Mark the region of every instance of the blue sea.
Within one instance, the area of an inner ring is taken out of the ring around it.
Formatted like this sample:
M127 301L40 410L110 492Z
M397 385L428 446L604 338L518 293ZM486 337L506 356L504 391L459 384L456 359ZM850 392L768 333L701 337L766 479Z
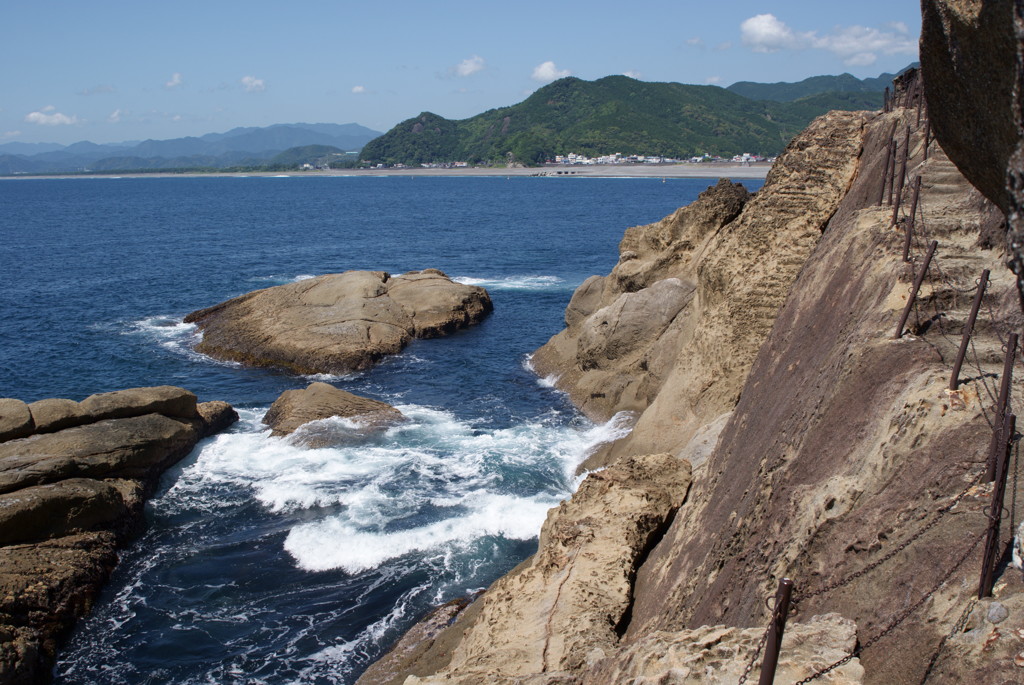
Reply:
M237 407L242 420L226 433L207 439L167 474L147 508L147 529L128 547L98 603L64 646L55 674L56 683L350 683L432 606L482 589L534 551L545 513L579 485L573 470L594 447L627 431L621 417L597 426L579 415L550 381L531 372L529 355L563 327L563 313L574 289L588 276L610 272L625 228L655 221L695 199L711 182L702 179L329 177L16 179L0 181L0 270L0 395L31 401L51 397L73 398L128 387L165 384L184 386L204 400L225 400ZM496 309L481 325L445 338L419 341L372 370L349 375L307 377L216 361L195 352L196 330L182 322L186 313L252 290L349 269L402 271L438 267L454 279L487 287ZM410 420L380 435L338 448L309 449L269 435L259 420L279 393L322 379L346 390L395 404ZM744 181L754 191L762 181Z

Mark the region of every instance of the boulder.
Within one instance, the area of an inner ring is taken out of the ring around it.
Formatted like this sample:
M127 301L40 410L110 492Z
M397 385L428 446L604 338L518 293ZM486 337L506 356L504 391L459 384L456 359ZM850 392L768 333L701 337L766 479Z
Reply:
M263 418L263 423L271 427L273 436L288 435L309 422L334 417L351 418L358 417L358 423L369 428L380 428L402 419L402 413L386 403L356 395L322 382L314 382L306 388L285 391L273 404Z
M43 540L112 524L126 514L125 505L118 491L114 486L102 481L84 478L71 478L57 483L24 488L12 493L0 495L0 545L6 545Z
M37 401L28 405L34 422L34 432L39 433L53 432L88 422L88 418L84 415L80 403L70 399L52 398Z
M239 420L238 414L229 403L221 401L208 401L197 405L197 410L204 425L203 433L204 437L221 432Z
M12 398L0 398L0 442L24 437L31 434L34 429L34 423L28 405L23 401Z
M384 357L400 352L412 339L440 336L479 322L493 307L484 288L456 283L435 268L394 277L385 272L352 271L327 275L253 292L190 314L184 320L198 325L203 337L196 350L216 358L258 366L277 366L300 374L323 373L344 373L371 367Z
M152 413L157 413L169 417L192 419L199 417L196 398L194 394L182 388L173 386L158 386L134 388L92 395L80 402L81 413L87 418L83 423L87 423L110 419L134 417Z

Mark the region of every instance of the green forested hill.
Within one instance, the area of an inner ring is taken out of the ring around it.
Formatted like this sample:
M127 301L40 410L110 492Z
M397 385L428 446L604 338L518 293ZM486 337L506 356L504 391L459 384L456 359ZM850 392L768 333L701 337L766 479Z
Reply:
M624 76L610 76L591 82L568 76L543 87L518 104L488 111L465 120L450 120L428 112L401 123L363 148L360 159L376 164L414 164L438 162L502 163L512 161L532 166L556 155L574 152L594 156L613 153L655 155L682 158L704 153L730 155L746 152L768 155L777 154L812 118L831 109L874 109L881 105L881 95L843 93L820 94L789 103L755 101L719 87L643 82Z

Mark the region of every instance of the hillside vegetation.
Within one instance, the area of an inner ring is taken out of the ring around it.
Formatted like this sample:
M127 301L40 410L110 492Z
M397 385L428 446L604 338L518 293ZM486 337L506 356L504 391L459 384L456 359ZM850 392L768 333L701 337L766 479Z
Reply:
M817 93L791 102L755 101L719 87L645 82L623 76L610 76L591 82L572 77L564 78L543 87L518 104L488 111L465 120L450 120L427 111L403 122L365 146L359 158L373 164L410 164L455 162L540 164L556 155L574 153L593 155L617 153L684 158L705 153L729 156L746 152L768 155L779 154L791 138L815 117L829 110L877 109L881 104L881 92Z

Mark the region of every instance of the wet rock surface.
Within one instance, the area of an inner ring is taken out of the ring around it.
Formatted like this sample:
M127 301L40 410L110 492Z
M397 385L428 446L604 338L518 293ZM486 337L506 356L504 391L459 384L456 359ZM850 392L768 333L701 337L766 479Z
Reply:
M197 324L203 336L196 350L216 358L257 366L276 366L301 374L349 372L369 368L386 356L399 353L412 339L443 336L481 321L492 309L490 298L483 288L456 283L435 268L393 276L385 272L353 271L327 275L262 290L255 291L188 315L184 321Z
M86 614L117 561L116 548L141 526L143 504L163 470L188 454L200 439L226 428L239 418L229 404L221 402L198 403L194 394L171 385L96 394L80 402L63 399L42 400L25 406L26 414L39 417L20 431L22 437L0 441L0 682L15 684L46 682L60 641L76 620ZM16 406L16 401L0 400L0 407Z
M381 430L403 419L402 413L387 403L356 395L322 382L314 382L306 388L286 391L272 404L262 421L273 429L272 434L276 436L288 435L311 422L335 417L353 419L353 429L364 433Z

